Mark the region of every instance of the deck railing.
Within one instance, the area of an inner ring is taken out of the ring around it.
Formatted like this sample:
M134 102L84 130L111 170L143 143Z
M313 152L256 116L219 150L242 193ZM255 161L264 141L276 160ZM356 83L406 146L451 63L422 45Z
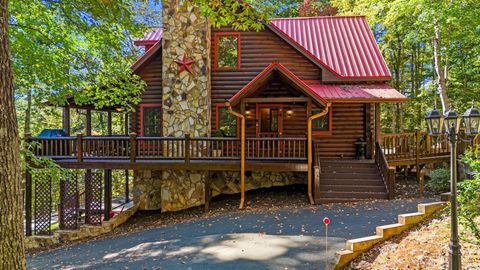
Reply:
M380 170L385 186L386 186L389 198L391 199L395 197L395 167L391 167L389 164L387 159L380 145L381 144L376 143L375 147L376 151L375 159L376 163Z
M133 134L129 136L83 136L79 134L75 137L35 138L29 139L33 146L33 152L36 156L49 157L57 159L77 159L77 161L105 159L110 160L117 160L121 159L130 161L155 159L160 160L183 160L187 163L193 160L240 160L241 143L239 138L202 137L192 138L188 135L179 138L169 137L140 137ZM302 161L307 159L307 153L306 148L307 138L294 138L272 137L270 138L247 138L245 144L246 159L253 160L294 160Z
M424 132L417 131L415 132L398 133L388 134L382 134L381 143L381 147L385 156L389 160L414 160L418 158L442 156L449 155L450 151L446 135L443 134L437 137L433 137Z

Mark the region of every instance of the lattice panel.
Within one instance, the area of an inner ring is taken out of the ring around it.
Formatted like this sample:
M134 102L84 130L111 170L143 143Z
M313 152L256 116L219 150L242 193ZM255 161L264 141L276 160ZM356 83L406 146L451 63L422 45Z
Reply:
M91 172L85 174L85 208L86 214L85 219L85 223L94 225L101 224L103 212L102 207L102 191L103 187L102 174L98 172Z
M69 179L62 179L60 182L60 228L66 230L71 230L78 229L78 218L79 202L78 183L76 175Z
M51 235L52 232L51 227L52 201L52 181L51 177L45 176L40 174L34 177L35 190L34 188L34 235Z

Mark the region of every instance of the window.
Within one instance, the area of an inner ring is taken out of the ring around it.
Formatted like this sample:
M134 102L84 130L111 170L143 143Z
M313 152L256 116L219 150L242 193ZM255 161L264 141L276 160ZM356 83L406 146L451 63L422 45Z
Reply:
M332 115L331 117L332 112L331 107L329 111L326 115L325 115L321 117L314 120L313 119L312 125L312 129L314 132L314 134L318 134L331 135L332 133ZM322 109L313 109L312 111L312 115L314 115L319 113L324 110Z
M141 136L153 137L157 137L161 136L162 129L161 122L162 121L161 116L161 106L157 104L141 104Z
M240 69L240 33L215 33L215 67L222 69Z
M216 117L216 127L218 134L218 136L225 137L236 137L237 135L237 118L228 112L228 108L223 104L217 104Z

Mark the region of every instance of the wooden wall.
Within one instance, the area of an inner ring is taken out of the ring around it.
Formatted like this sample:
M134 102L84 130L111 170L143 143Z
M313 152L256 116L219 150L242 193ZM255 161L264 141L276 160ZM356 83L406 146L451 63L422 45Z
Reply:
M211 77L212 79L212 112L215 112L215 104L221 102L225 102L241 89L269 65L275 60L283 64L301 79L308 80L320 80L322 72L318 67L288 44L269 30L266 29L259 32L241 32L241 43L240 47L241 53L241 66L240 70L226 70L212 69ZM212 47L211 54L212 67L214 67L214 32L235 32L235 30L227 28L220 29L212 29L212 34L211 41ZM212 130L215 129L216 114L212 113Z
M145 91L141 95L141 100L140 104L162 104L162 54L160 49L148 64L146 64L137 74L146 82L146 86ZM140 135L140 109L137 105L136 111L131 117L131 130L133 130Z
M321 158L355 158L355 142L360 138L366 140L366 130L365 126L366 122L365 106L371 106L371 104L353 104L336 103L332 104L333 118L333 134L329 136L315 138L320 141ZM370 129L373 131L373 125L370 125Z

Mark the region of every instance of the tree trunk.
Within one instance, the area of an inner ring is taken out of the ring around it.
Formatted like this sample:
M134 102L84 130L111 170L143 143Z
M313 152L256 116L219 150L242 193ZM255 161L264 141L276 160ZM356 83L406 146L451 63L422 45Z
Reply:
M0 105L0 165L0 207L0 269L13 270L21 269L26 269L24 250L24 246L22 194L20 185L21 179L19 136L16 115L14 99L13 78L10 56L8 34L8 16L7 12L8 0L0 0Z
M31 133L31 118L32 100L32 91L30 88L27 93L27 107L25 113L24 133L24 134Z
M438 94L440 95L440 99L442 104L442 108L444 113L449 109L450 105L449 99L447 94L446 81L446 77L444 70L446 66L444 68L441 60L440 43L440 30L437 24L434 28L435 34L433 44L434 54L435 70L437 77Z

